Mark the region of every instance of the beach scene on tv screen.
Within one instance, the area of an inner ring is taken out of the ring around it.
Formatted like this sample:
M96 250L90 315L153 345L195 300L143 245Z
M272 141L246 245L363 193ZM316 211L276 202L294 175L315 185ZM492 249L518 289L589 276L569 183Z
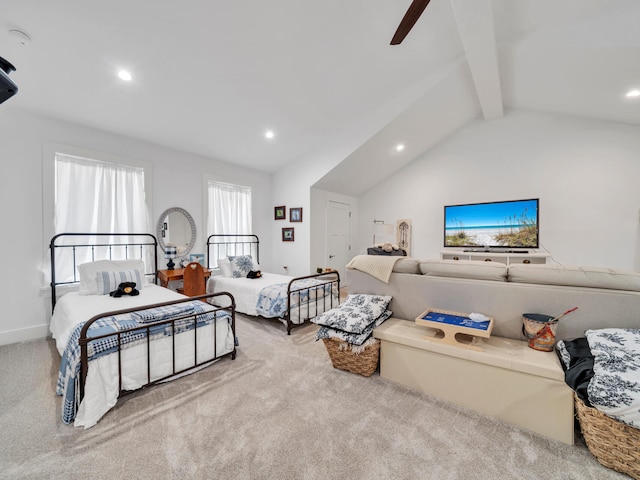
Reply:
M537 223L538 215L537 210L538 200L527 200L468 205L445 206L445 246L452 247L458 246L463 247L485 246L492 247L527 247L534 248L538 246L538 227Z

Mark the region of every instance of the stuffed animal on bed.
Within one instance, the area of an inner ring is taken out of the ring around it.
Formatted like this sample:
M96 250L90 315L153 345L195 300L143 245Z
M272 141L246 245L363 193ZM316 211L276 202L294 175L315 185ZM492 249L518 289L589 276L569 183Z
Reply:
M256 271L249 271L248 275L247 273L247 278L254 279L262 277L262 274L260 270Z
M137 283L133 282L123 282L119 284L118 288L110 293L110 297L118 298L124 295L135 296L139 295L140 291L135 288Z

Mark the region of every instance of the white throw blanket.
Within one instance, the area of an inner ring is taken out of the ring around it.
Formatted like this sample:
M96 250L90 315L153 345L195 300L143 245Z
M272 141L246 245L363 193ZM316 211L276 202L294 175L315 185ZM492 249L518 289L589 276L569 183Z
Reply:
M370 255L356 255L346 266L346 268L355 269L366 273L388 284L395 262L404 257L398 256Z

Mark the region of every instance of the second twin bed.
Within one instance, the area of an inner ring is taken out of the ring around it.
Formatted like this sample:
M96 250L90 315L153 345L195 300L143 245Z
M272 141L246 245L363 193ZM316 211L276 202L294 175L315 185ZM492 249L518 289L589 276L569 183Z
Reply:
M211 235L207 242L207 261L212 273L207 285L207 293L229 292L234 296L237 311L248 315L269 318L277 318L285 324L289 335L292 329L305 323L318 315L339 305L340 278L338 272L328 272L305 276L295 277L272 273L264 272L258 278L250 278L249 273L259 271L259 238L254 235Z

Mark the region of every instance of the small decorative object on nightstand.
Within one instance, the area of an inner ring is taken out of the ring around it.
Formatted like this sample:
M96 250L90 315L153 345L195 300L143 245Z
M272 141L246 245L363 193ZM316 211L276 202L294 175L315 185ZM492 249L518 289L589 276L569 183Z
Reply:
M165 249L165 258L170 260L167 264L167 269L169 270L173 270L175 266L175 264L173 261L174 258L177 258L177 247L175 246L166 246Z

